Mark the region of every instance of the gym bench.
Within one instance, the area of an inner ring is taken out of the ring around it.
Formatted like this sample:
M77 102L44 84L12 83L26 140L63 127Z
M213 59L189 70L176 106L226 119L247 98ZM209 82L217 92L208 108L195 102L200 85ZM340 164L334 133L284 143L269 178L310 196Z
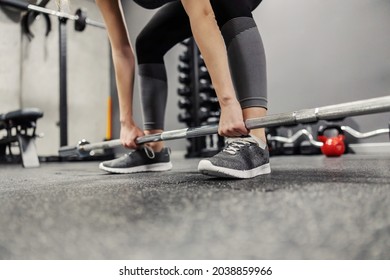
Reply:
M7 159L11 158L13 160L18 157L18 155L14 155L11 149L14 143L17 143L20 151L19 155L22 161L22 164L24 168L37 167L40 165L35 143L36 133L35 135L37 119L43 117L43 113L41 110L34 108L28 108L9 112L4 114L0 114L0 131L6 130L6 135L0 139L0 159L8 161ZM7 153L7 148L8 150L8 156Z

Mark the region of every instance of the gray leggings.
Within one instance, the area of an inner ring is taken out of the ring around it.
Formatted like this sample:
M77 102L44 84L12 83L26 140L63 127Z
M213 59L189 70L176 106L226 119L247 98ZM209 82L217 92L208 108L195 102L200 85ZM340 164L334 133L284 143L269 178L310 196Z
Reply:
M237 96L242 108L259 107L267 108L266 60L263 44L255 22L252 17L251 11L260 4L261 0L210 0L227 48L230 69ZM137 58L139 66L139 75L141 91L141 97L144 119L144 129L164 129L164 120L167 95L167 76L163 56L176 44L192 36L189 19L180 1L175 1L165 5L155 14L142 31L137 38L136 45Z

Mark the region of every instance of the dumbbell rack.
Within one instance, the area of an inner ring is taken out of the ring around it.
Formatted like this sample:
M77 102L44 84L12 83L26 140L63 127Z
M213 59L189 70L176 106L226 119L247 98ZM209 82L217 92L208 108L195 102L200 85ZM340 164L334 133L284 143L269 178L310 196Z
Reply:
M179 108L185 110L178 115L178 121L184 123L189 127L196 127L214 124L219 124L220 109L217 97L214 89L212 85L210 77L195 41L192 37L181 44L187 49L179 56L180 63L178 67L179 75L179 83L183 86L177 90L180 97L178 104ZM188 158L212 156L223 148L224 144L224 138L217 135L211 135L207 136L187 139L189 143L186 156Z

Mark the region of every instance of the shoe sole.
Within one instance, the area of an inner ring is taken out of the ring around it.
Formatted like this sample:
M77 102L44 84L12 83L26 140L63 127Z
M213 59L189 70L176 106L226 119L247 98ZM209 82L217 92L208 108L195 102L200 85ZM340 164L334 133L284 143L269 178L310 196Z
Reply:
M217 177L228 178L249 179L257 176L271 173L270 163L268 163L250 170L239 170L216 166L211 163L210 161L206 160L200 160L198 167L199 172L205 175Z
M135 167L127 168L112 168L104 166L101 162L99 166L100 169L111 173L122 174L127 174L145 172L153 172L168 171L172 169L172 164L173 163L170 162L166 163L160 163L145 165Z

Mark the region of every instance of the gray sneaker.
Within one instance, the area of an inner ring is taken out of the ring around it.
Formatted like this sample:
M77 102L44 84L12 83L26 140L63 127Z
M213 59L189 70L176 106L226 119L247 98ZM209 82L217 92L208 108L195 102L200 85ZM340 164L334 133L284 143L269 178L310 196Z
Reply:
M252 136L247 137L237 138L228 138L226 142L226 147L216 155L211 158L201 160L198 165L198 169L202 174L219 177L230 178L236 178L243 179L256 177L256 176L270 173L271 171L269 160L269 152L266 144Z
M131 173L141 172L156 171L166 171L172 169L172 164L170 160L170 148L164 148L159 152L155 152L146 146L142 148L131 152L119 158L113 160L107 161L100 163L99 168L105 171L112 173L118 173L122 174Z

